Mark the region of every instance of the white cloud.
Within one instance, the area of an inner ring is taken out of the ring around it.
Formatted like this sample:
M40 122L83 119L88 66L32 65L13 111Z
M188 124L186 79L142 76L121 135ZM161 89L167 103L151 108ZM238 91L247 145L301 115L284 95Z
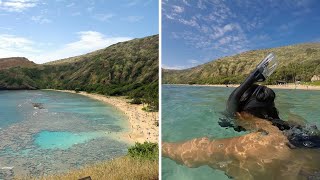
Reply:
M186 0L175 1L163 0L162 3L163 24L164 30L172 30L171 26L177 26L174 32L170 32L170 38L177 39L190 48L197 48L203 55L210 55L210 59L238 53L258 47L267 47L266 43L271 43L275 41L269 34L265 34L266 32L264 28L269 26L273 22L275 18L285 15L293 19L289 21L278 24L278 28L269 31L275 31L280 38L284 35L291 34L296 27L301 24L304 16L313 12L316 4L316 0L285 0L275 3L274 0L259 1L245 0L235 0L231 3L223 0L196 0L192 1ZM192 64L191 60L183 60L188 65L182 66L168 66L168 68L175 69L183 69L189 67L188 64ZM186 25L189 27L184 27Z
M171 36L175 39L176 39L180 38L179 33L173 32L171 32Z
M147 6L150 4L152 4L150 3L154 0L149 0L145 1L146 2L142 5Z
M201 28L198 22L198 19L201 17L197 16L193 16L188 20L186 19L181 17L181 18L174 19L181 23L185 25L192 26L192 27Z
M114 14L95 14L93 17L94 19L105 22L109 21L109 20L115 16Z
M0 27L0 29L7 30L12 30L12 28L10 27Z
M310 8L306 8L292 12L293 15L297 16L301 16L312 12Z
M25 10L36 6L37 4L37 0L5 0L0 2L0 9L11 12L21 12Z
M45 24L53 22L51 20L39 15L40 16L32 16L31 19L33 21L40 24Z
M190 6L190 4L186 1L188 0L182 0L182 1L185 5Z
M188 60L189 63L194 64L199 64L200 62L200 61L193 59Z
M35 53L36 53L40 52L34 48L35 43L31 40L26 38L8 34L0 34L0 54L1 58L8 57L25 56L29 56Z
M123 41L126 41L132 38L124 37L107 38L104 34L94 31L84 31L76 33L79 35L80 39L78 41L67 44L64 49L70 50L73 51L90 51L98 49L103 48L112 44Z
M169 19L174 20L174 17L172 15L166 14L165 13L165 17Z
M88 12L92 12L94 8L95 7L91 6L86 9Z
M134 6L138 4L139 2L139 0L130 0L129 3L126 4L126 6L130 6L128 7L133 6Z
M193 18L189 20L181 19L179 19L179 23L180 22L185 25L192 26L199 26L195 18Z
M129 16L125 18L122 18L122 20L130 22L133 22L131 23L140 21L145 17L142 16Z
M189 66L175 65L171 66L163 64L162 67L164 69L176 70L180 70L190 68Z
M202 1L204 0L198 0L197 7L201 9L206 9L207 8L204 2Z
M50 61L55 60L71 57L88 53L96 50L101 49L116 43L126 41L133 38L127 37L107 37L103 34L99 32L93 31L83 31L77 33L79 40L72 42L66 44L60 47L50 51L42 49L39 51L37 45L42 43L32 41L32 40L25 38L12 35L0 34L0 58L18 56L25 57L37 63L42 63Z
M203 50L207 52L214 50L216 51L220 51L224 53L229 54L241 52L247 49L249 42L244 32L241 27L238 23L231 23L220 26L215 25L210 27L206 25L199 26L195 26L198 32L191 31L177 32L171 34L173 38L182 38L186 44L192 47L197 48Z
M71 57L88 53L96 50L101 49L116 43L126 41L131 39L133 38L127 37L107 37L103 34L99 32L93 31L83 31L77 33L79 37L79 40L74 42L69 43L63 46L59 49L48 53L46 53L34 58L39 62L45 62Z
M179 70L188 69L196 66L200 64L195 64L181 65L171 65L173 66L163 64L161 67L164 69L177 70Z
M184 8L181 6L173 5L173 11L176 13L180 13L184 12Z
M229 23L231 24L228 24L222 27L216 26L213 27L213 31L214 31L212 35L211 36L212 39L216 39L223 36L228 32L234 30L235 28L239 28L239 25L233 23Z
M65 6L67 7L71 7L75 6L75 3L71 3L67 5Z
M258 34L260 35L256 35L252 37L252 41L258 41L256 42L266 41L270 41L271 39L269 35L265 34Z
M33 49L29 47L33 44L33 41L29 40L29 39L12 35L8 34L1 34L0 37L0 48L3 49L12 50L16 48L17 49L31 50Z
M279 31L281 32L285 31L286 32L291 30L300 23L301 23L301 20L300 19L296 19L290 22L286 22L288 23L283 24L279 27Z
M230 51L231 50L239 49L241 43L242 44L247 42L246 38L243 34L239 33L241 34L234 34L225 36L219 39L217 43L215 43L216 47L217 48L222 47L224 46L229 47Z
M231 36L227 36L222 38L218 41L220 45L223 45L230 42L232 39L232 37Z
M168 65L162 65L162 68L167 69L175 70L179 70L191 68L201 64L201 62L197 60L193 59L190 59L185 62L188 62L184 64L186 65L170 65L172 66Z
M75 12L71 13L71 16L77 16L81 15L81 12Z

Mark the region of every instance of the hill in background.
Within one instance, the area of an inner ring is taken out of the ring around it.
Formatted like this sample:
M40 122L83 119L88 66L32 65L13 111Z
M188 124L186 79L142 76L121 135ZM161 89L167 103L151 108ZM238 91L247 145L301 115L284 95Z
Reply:
M0 59L0 70L7 69L15 67L35 67L38 65L31 61L30 62L27 58L21 57L13 57L9 58L4 58Z
M159 36L155 35L147 37L128 41L115 44L106 48L80 56L69 58L48 63L42 65L38 65L31 62L24 58L12 58L0 59L0 63L5 62L7 68L0 68L0 89L60 89L75 90L99 93L106 95L123 95L130 96L136 102L142 101L153 106L157 106L158 102L158 56Z
M207 63L191 68L183 70L173 70L163 69L163 84L212 84L241 83L244 79L258 64L261 60L271 52L274 52L279 63L278 68L271 77L267 80L266 84L275 84L277 80L282 80L288 82L302 81L309 82L314 75L320 75L320 43L308 43L304 44L301 44L261 50L254 50L235 55L234 56L224 57Z

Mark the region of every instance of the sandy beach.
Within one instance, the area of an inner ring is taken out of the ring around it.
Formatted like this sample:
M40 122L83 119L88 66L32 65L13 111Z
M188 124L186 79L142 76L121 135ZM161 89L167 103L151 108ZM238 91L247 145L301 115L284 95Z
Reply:
M320 90L320 86L304 85L286 84L288 85L268 85L269 88L278 89L294 89L309 90Z
M290 84L280 85L267 85L267 87L274 89L292 89L309 90L320 90L320 86L306 85L297 84L297 85L289 83ZM211 87L209 86L216 87L237 87L241 84L229 84L228 86L220 84L195 84L191 85L187 84L173 84L171 85L176 85L193 86L206 86Z
M86 96L90 98L104 102L112 105L121 111L127 116L130 123L130 132L124 135L124 140L128 141L131 143L138 142L142 143L146 141L153 142L158 142L159 129L156 125L159 119L159 112L147 112L142 110L143 105L139 105L127 103L130 100L123 97L105 96L98 94L82 92L76 93L75 91L65 90L53 90L56 91L74 93ZM47 90L52 90L51 88Z

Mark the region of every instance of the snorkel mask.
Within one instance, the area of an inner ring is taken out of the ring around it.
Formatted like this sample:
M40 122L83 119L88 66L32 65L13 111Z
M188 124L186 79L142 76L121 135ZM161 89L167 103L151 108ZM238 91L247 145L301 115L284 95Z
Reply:
M275 70L278 64L274 54L270 53L269 55L260 62L257 66L255 70L253 70L251 74L246 78L244 82L240 84L240 86L235 89L231 94L228 99L227 104L227 111L233 116L234 116L236 112L240 112L241 110L239 106L240 100L245 91L249 89L256 82L262 82L266 80ZM259 88L254 94L255 95L261 94L259 93L262 89Z
M267 116L274 118L278 116L276 112L272 112L276 109L274 109L274 104L275 94L272 89L259 85L255 84L246 90L252 92L245 93L243 93L248 95L242 95L241 99L239 100L245 103L243 104L242 105L242 111L247 111L261 118L267 118ZM277 67L278 63L273 53L271 53L266 56L266 58L261 61L253 72L247 79L249 81L263 82L264 81L269 77L270 77Z
M273 53L269 53L267 57L261 61L256 68L256 70L254 72L255 76L255 80L258 82L260 82L264 81L274 72L277 67L278 63L274 54Z

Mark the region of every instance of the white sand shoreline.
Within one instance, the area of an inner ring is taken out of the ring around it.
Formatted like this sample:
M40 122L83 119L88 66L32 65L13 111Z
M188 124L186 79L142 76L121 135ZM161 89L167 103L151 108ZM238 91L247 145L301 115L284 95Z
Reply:
M128 102L129 100L124 97L105 96L98 94L82 92L77 93L74 91L68 90L64 90L44 89L46 90L50 90L71 93L83 95L96 100L112 105L124 113L128 118L130 125L130 132L124 134L124 140L130 143L138 142L142 143L146 141L158 143L159 129L156 125L156 123L159 119L159 112L147 112L142 110L143 105L130 104Z
M287 84L285 85L267 85L267 87L274 89L292 89L309 90L320 90L320 86L309 85L305 85L297 84L298 85L292 84ZM169 85L186 86L197 86L202 87L200 86L211 87L227 87L226 85L218 84L191 84L193 85L187 84L163 84L165 85ZM241 84L229 84L228 87L237 87Z

